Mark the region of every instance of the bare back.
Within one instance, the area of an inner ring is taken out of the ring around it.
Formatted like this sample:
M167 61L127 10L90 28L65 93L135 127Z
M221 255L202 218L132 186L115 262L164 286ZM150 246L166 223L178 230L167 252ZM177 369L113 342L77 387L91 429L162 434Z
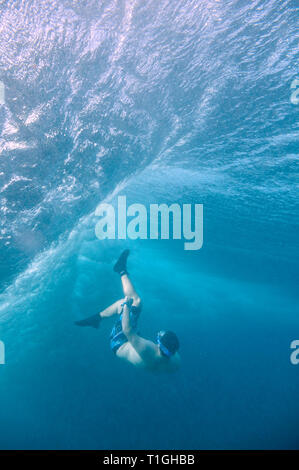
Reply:
M153 372L174 372L180 367L180 357L178 353L169 358L161 355L158 345L135 334L133 338L122 345L117 351L116 355L120 358L132 364L137 367L143 368Z

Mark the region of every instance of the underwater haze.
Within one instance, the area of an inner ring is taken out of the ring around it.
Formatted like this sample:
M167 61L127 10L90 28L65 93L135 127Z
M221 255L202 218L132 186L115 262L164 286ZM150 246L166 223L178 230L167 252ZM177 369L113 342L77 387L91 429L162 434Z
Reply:
M0 0L0 80L4 90L0 107L0 339L5 346L5 364L0 365L0 449L299 449L299 366L291 362L291 342L299 339L298 264L298 121L299 101L294 94L298 76L298 2L294 0ZM120 280L111 268L124 247L131 250L127 268L144 303L139 326L145 337L155 339L156 331L170 328L180 337L182 365L177 374L153 375L121 362L109 349L109 336L113 321L103 322L99 330L78 328L73 322L103 309L122 296ZM128 203L204 204L204 245L199 251L184 251L184 240L97 240L95 208L104 200L114 204L118 195L126 195Z

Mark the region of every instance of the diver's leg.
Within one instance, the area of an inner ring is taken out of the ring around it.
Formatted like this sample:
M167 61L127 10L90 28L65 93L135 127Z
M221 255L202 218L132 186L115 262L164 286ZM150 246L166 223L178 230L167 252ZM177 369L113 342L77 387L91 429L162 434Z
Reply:
M120 314L121 310L121 305L124 301L124 299L120 299L99 313L99 316L102 318L107 318L112 316L116 314Z
M75 321L76 326L88 326L92 327L97 328L99 327L101 319L110 317L116 314L120 314L121 312L121 304L122 304L124 300L120 299L99 313L96 314L79 321Z
M133 306L139 307L141 303L141 300L134 287L129 277L127 269L127 259L129 255L130 251L126 248L121 254L119 258L115 264L113 270L119 274L121 278L124 295L128 297L133 298Z
M129 274L123 274L121 277L122 286L123 290L125 296L132 298L133 298L133 305L137 307L139 307L141 303L141 300L134 287L128 275Z
M128 248L121 253L119 258L114 266L114 271L120 274L122 280L123 288L125 295L133 298L133 305L138 306L140 305L140 299L130 281L128 277L127 269L126 265L129 252ZM121 305L124 301L124 299L119 300L102 311L101 312L79 321L76 321L75 324L79 326L90 326L96 328L98 328L102 318L107 318L112 316L116 314L120 314L122 309Z
M127 249L123 251L119 257L113 268L113 270L122 276L124 274L128 274L127 269L127 259L129 255L130 251L130 250Z

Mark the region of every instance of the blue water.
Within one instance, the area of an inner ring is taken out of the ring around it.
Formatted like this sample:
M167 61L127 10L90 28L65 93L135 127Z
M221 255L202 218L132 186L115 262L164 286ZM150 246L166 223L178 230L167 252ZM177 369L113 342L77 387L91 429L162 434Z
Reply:
M237 1L164 0L143 2L135 0L9 0L0 2L0 80L5 84L5 104L0 106L0 281L0 338L6 346L6 364L0 366L0 449L163 449L299 448L299 367L290 363L290 342L299 338L298 291L298 107L290 101L292 83L298 77L298 2L289 0ZM154 338L157 330L167 328L177 331L181 344L182 368L176 375L156 377L120 362L109 350L110 321L103 323L99 331L76 328L73 321L102 309L122 296L120 282L111 267L122 248L130 247L129 270L144 304L140 327L145 337ZM99 241L95 236L95 208L104 199L114 203L119 194L126 195L129 203L200 203L204 205L204 245L200 251L183 251L183 241L159 240Z

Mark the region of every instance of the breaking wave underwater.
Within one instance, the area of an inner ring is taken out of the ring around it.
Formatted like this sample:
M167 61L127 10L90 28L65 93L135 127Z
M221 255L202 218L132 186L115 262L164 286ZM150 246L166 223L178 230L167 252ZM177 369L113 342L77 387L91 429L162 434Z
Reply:
M295 182L298 159L298 108L290 102L290 85L298 73L296 2L288 0L221 1L213 0L148 1L128 0L5 0L0 2L0 80L5 84L5 104L0 107L0 275L2 290L0 298L0 338L6 346L6 364L0 367L0 448L108 449L167 448L296 448L298 444L298 369L289 363L290 342L298 336L298 296L295 273L298 266L298 187ZM151 338L158 329L170 327L180 335L183 367L175 377L151 377L118 363L109 350L108 338L111 323L97 331L81 332L73 326L73 321L107 306L122 295L111 266L124 245L132 249L129 269L145 303L140 328ZM125 194L129 202L204 203L204 247L197 252L185 252L181 241L98 241L95 236L95 207L103 200L114 200L118 194Z

